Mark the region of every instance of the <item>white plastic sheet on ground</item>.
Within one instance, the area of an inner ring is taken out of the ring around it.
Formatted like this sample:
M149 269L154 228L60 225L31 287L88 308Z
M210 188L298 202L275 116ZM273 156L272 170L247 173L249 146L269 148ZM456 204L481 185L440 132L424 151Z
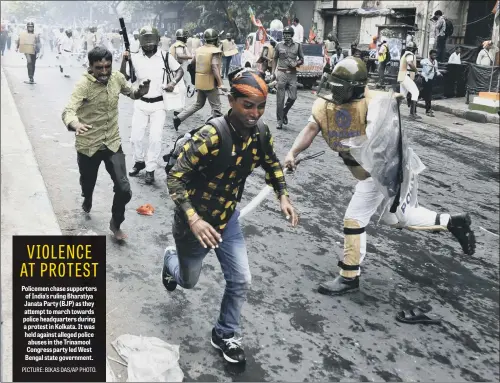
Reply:
M108 358L106 358L106 382L117 382L117 380L113 371L110 365Z
M156 337L145 337L125 334L118 337L113 343L113 345L122 358L129 364L127 370L128 376L127 382L182 382L184 375L178 363L179 357L179 346L170 344Z

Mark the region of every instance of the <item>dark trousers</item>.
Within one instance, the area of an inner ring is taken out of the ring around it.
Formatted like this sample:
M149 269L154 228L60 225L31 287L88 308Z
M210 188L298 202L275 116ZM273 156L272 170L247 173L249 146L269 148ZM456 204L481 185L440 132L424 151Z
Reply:
M227 56L229 57L223 57L223 58L222 77L226 77L227 78L229 72L231 60L232 60L232 56Z
M126 205L131 199L132 195L129 181L127 175L125 160L125 156L121 148L115 153L108 149L98 151L91 157L85 155L77 152L77 158L80 174L80 182L82 189L83 196L86 198L92 198L101 162L104 161L106 169L110 176L114 184L113 190L114 194L112 209L112 217L115 224L118 228L125 218L125 209Z
M385 72L386 66L388 62L386 61L382 61L384 62L379 62L378 70L379 80L379 84L382 85L384 84L385 78Z
M286 116L291 108L295 102L297 98L297 76L296 72L289 73L278 70L276 75L277 79L277 96L276 100L277 108L277 118L278 124L282 124L284 116ZM285 104L285 97L288 92L287 100Z
M426 82L424 78L422 81L423 88L422 91L422 96L424 99L426 112L428 112L431 110L432 92L433 84L433 80L430 79Z
M5 55L4 54L6 48L7 38L4 36L0 36L0 49L1 55Z
M461 66L454 64L447 64L447 70L446 79L444 89L444 96L448 98L456 97L458 92L457 93L457 88L458 76L460 72Z
M30 79L34 77L36 61L36 54L25 54L25 55L27 62L28 76Z
M440 62L445 62L446 47L446 43L447 37L445 36L438 36L437 39L437 44L436 48L437 52L437 61Z
M374 60L368 60L366 63L366 65L368 73L372 73L375 72L376 65Z

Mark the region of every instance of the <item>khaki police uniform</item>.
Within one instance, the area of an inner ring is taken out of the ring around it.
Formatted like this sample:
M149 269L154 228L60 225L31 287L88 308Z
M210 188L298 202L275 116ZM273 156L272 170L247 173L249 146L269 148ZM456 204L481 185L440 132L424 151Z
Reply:
M296 66L298 59L302 60L304 59L301 44L294 42L288 45L284 42L280 42L276 47L274 55L275 60L277 60L276 74L277 86L277 117L278 125L282 125L284 118L293 105L297 97L297 71ZM285 105L285 93L288 92L288 97Z
M378 111L369 108L371 101L377 96L378 92L366 90L365 98L338 105L321 98L316 99L312 108L312 114L309 121L317 124L325 141L333 151L338 152L351 172L358 181L344 217L344 259L339 263L341 275L347 278L351 278L360 275L360 265L366 254L366 235L365 228L379 207L384 202L385 197L379 190L369 173L358 164L349 152L349 149L341 144L342 140L364 135L371 136ZM407 220L405 227L411 230L419 230L436 231L447 230L447 224L450 216L446 214L439 215L435 212L421 206L415 207L406 207L403 212L401 205L396 213L386 212L381 219L385 223L394 227L400 228L398 216L404 215Z
M36 61L36 49L37 49L36 45L39 44L39 40L34 33L30 33L26 31L22 31L19 36L19 52L24 53L26 58L27 62L28 77L30 78L34 77Z
M419 91L417 86L414 81L415 77L415 72L409 70L408 62L414 61L416 66L416 58L415 54L409 51L406 51L401 58L400 62L400 66L398 74L397 80L400 84L400 91L405 97L410 92L412 101L418 101Z
M177 117L182 121L183 121L203 107L208 99L211 106L213 117L217 117L222 116L221 103L219 93L216 84L215 76L212 69L212 65L218 65L220 69L222 51L217 47L211 44L207 44L196 49L195 62L195 87L197 90L197 99L195 103L188 108L182 111Z
M189 63L192 60L186 59L181 59L177 56L180 54L190 56L192 56L187 47L187 44L182 41L178 40L170 47L169 54L180 64L183 69L184 73L183 78L186 88L187 93L192 85L191 76L187 68Z
M238 50L236 45L233 40L224 39L221 43L220 47L223 55L222 78L227 77L230 69L230 64L232 59L234 55L238 54Z

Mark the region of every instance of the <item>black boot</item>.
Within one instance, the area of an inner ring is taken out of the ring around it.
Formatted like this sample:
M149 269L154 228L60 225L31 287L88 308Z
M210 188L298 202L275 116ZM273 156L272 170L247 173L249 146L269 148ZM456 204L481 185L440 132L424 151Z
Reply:
M417 101L411 101L410 117L415 120L420 120L423 118L419 116L417 114Z
M476 243L476 239L474 233L470 227L471 223L471 219L469 213L464 213L460 214L451 216L447 226L448 229L454 236L459 242L461 246L464 253L468 255L472 255L475 253Z
M177 132L178 130L179 125L180 127L181 122L182 122L178 116L175 116L173 120L174 127Z
M84 200L82 204L82 210L86 213L90 213L92 206L92 198L84 198Z
M359 276L352 278L347 278L339 275L332 281L321 283L318 289L318 292L325 295L335 296L344 294L350 292L359 291Z
M145 182L145 183L149 185L153 183L154 183L155 180L154 175L154 171L148 172L150 171L146 171Z
M136 162L134 166L130 172L129 171L129 176L137 176L140 171L146 168L145 162Z
M295 102L295 100L293 100L287 99L287 100L284 107L283 114L283 122L286 126L288 124L288 120L287 115L289 111Z

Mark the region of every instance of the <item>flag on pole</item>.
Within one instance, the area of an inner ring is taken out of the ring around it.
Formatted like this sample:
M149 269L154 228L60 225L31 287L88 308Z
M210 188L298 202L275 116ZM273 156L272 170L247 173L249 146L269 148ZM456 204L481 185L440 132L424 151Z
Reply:
M266 31L264 27L259 19L256 19L255 14L252 8L249 5L249 11L252 24L258 27L258 30L256 34L256 38L263 44L265 43L266 39Z
M497 0L496 4L493 10L492 11L493 14L495 14L494 19L495 23L498 24L500 19L500 0Z
M317 35L314 27L315 26L311 26L309 33L308 42L311 43L314 41Z

